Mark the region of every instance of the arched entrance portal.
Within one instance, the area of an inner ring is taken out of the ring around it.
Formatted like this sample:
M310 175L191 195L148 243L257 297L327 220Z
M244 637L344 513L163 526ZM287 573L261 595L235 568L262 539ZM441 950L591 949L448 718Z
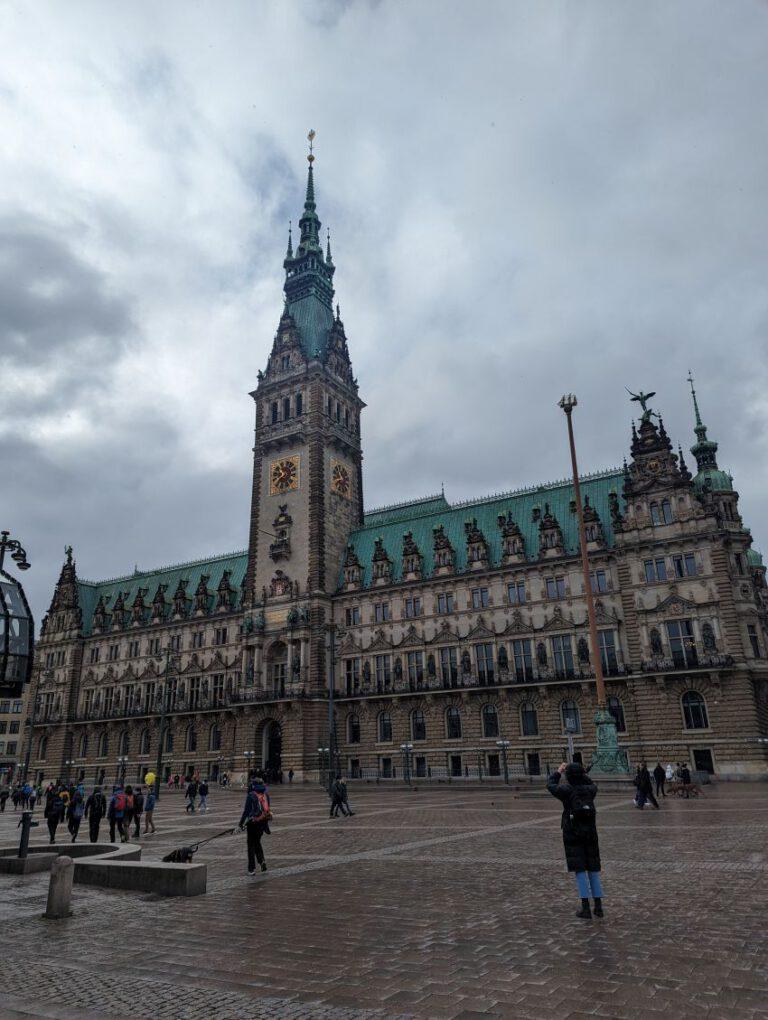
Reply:
M282 768L282 733L280 724L273 720L266 723L262 732L262 751L261 756L262 766L267 776L267 780L273 782L278 779Z

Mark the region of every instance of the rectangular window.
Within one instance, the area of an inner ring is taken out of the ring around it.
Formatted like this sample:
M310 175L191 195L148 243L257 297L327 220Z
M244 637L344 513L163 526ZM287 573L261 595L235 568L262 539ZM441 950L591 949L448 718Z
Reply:
M91 647L90 652L89 660L90 664L95 664L99 662L100 649L97 647Z
M190 678L189 683L189 707L195 709L200 706L201 684L201 680L199 676Z
M66 654L65 650L59 650L56 654L56 666L63 666L66 661Z
M734 559L735 557L736 570L738 574L743 575L745 574L744 558L741 553L736 553Z
M10 700L4 700L0 702L0 713L6 713L10 712L10 704L11 706Z
M108 653L108 660L113 661L117 660L119 656L119 644L114 644L109 646Z
M573 675L574 668L571 639L569 635L557 636L551 638L551 643L555 669L558 674L564 677L569 677Z
M12 755L16 754L18 743L17 741L8 741L7 746L7 754Z
M3 720L4 721L0 721L0 734L6 734L8 725L7 721Z
M349 696L358 691L360 684L360 659L358 657L345 660L345 673L346 691Z
M161 649L160 644L160 637L151 638L148 643L148 655L159 655Z
M192 636L192 649L198 649L204 647L205 632L201 630L193 633Z
M481 685L490 684L494 684L494 647L492 643L484 643L475 646L475 651L478 675L478 678Z
M753 625L748 625L747 628L753 655L756 658L761 658L761 652L756 627Z
M224 704L224 674L215 674L212 679L212 697L214 706L219 707Z
M484 587L480 588L476 588L471 591L472 608L475 609L486 608L489 604L489 600L488 589Z
M597 570L590 573L591 589L593 593L606 593L608 590L608 579L605 570Z
M674 573L676 577L681 578L688 576L695 576L697 572L695 556L693 553L686 553L686 554L673 556Z
M177 652L181 650L182 634L176 634L170 636L169 642L171 650Z
M437 610L438 614L443 614L452 613L454 610L454 595L451 593L438 594L437 601Z
M615 675L618 669L618 660L616 652L615 635L615 631L599 631L598 636L600 650L602 667L605 673Z
M667 621L666 626L670 646L670 650L674 665L679 668L695 668L698 664L698 656L694 638L693 626L691 620Z
M112 709L114 697L114 688L109 687L104 690L104 709L105 715L110 713Z
M382 690L386 689L390 686L391 680L391 657L387 654L375 656L375 666L377 689Z
M546 579L546 597L549 599L560 599L565 598L566 594L565 578L561 576Z
M531 642L529 638L512 640L512 647L516 681L523 682L533 679L533 668Z
M301 416L303 412L303 394L300 392L296 394L295 399L296 415Z
M390 606L388 602L374 604L374 620L376 623L387 622L390 620Z
M283 400L283 420L288 420L290 417L290 398L286 396Z
M667 581L667 574L666 563L663 557L662 558L650 559L644 561L645 577L647 583L653 583L659 581Z
M13 702L12 712L17 714L21 714L23 709L23 700L18 700Z
M509 603L512 605L520 605L526 603L526 592L525 583L523 580L509 583L507 590Z
M214 644L219 646L227 643L228 629L227 627L215 628L214 635Z
M392 768L392 759L389 757L382 757L380 760L380 770L382 778L392 778L393 773Z
M421 614L421 608L422 602L420 597L410 597L405 599L405 617L409 619L417 617Z
M45 665L48 670L53 667L55 659L55 652L49 652L46 654Z
M139 656L139 640L130 640L128 647L128 658L134 658Z
M440 649L440 661L442 681L447 686L455 686L458 682L458 656L456 647L444 647Z
M279 412L278 411L278 404L275 400L271 405L271 410L270 415L272 424L276 424L278 421Z
M412 687L422 683L423 679L423 653L419 651L411 651L407 653L408 677L409 683Z
M352 626L359 625L361 621L361 615L360 608L357 606L346 608L345 612L346 626Z
M20 731L20 721L11 721L9 731L12 734L18 734Z

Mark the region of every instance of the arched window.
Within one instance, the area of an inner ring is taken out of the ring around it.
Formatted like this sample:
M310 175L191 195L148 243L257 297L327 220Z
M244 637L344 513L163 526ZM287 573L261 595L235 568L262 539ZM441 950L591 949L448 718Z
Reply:
M347 742L351 744L359 744L361 739L360 730L360 723L359 716L353 713L347 716Z
M461 738L462 734L461 715L459 709L455 707L449 707L446 711L445 717L446 723L446 735L448 739L457 739Z
M392 741L392 724L390 712L381 712L378 717L378 738L379 742L386 743Z
M411 714L411 738L414 742L426 740L426 725L424 713L421 709L414 709Z
M499 726L498 713L496 707L491 704L485 704L482 710L482 730L484 738L495 738L499 736Z
M538 719L536 709L532 702L524 702L521 706L520 710L521 724L521 731L523 736L534 736L538 735Z
M222 740L220 727L215 723L210 727L209 734L209 751L219 751L221 748Z
M658 503L656 502L651 502L650 506L651 520L653 525L659 525L662 523L662 519Z
M48 741L48 737L44 735L40 737L38 744L38 759L44 760L46 756Z
M140 738L140 755L147 755L150 753L151 739L149 728L145 728L142 732Z
M82 734L79 743L79 758L86 758L88 753L88 738L87 734Z
M173 733L170 727L166 730L165 745L165 752L172 752L174 748L174 742Z
M124 730L120 734L118 741L118 756L127 756L130 751L130 740L128 731Z
M107 758L109 751L109 741L108 734L104 731L99 738L97 752L97 757L102 758Z
M581 732L580 715L577 704L572 700L564 700L561 704L561 714L563 727L564 731L569 732L577 733Z
M607 699L607 707L615 722L617 731L621 733L626 732L626 727L624 711L622 703L618 697L612 696Z
M666 499L662 501L661 507L663 523L668 524L672 523L674 519L670 500Z
M197 748L197 738L195 726L190 725L186 730L185 745L186 752L196 752Z
M699 692L695 691L686 691L682 697L682 703L685 726L686 729L707 729L709 726L708 717L705 700Z

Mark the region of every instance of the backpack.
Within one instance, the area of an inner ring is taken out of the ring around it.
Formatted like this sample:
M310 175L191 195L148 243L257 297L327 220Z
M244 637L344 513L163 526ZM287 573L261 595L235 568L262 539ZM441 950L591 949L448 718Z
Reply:
M133 810L134 806L134 795L126 795L126 808L129 810Z
M577 787L573 787L569 807L569 818L574 829L578 831L592 830L595 823L595 810L592 797L588 792L583 792Z
M114 799L114 808L116 816L123 814L126 808L126 795L122 792L116 792Z
M251 820L262 822L267 822L272 819L273 815L271 810L266 792L253 791L253 795L261 810L260 814L255 814L251 816Z

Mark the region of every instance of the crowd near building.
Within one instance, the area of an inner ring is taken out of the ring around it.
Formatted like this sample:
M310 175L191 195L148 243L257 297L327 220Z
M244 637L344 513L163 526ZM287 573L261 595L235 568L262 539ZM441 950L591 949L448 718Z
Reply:
M562 760L569 735L577 758L594 745L595 695L572 485L564 480L456 504L441 494L366 512L363 501L361 401L339 308L333 306L334 265L329 244L321 244L311 159L296 249L290 235L285 260L285 303L269 357L254 391L256 436L248 550L103 581L81 579L69 549L39 637L32 686L31 778L140 779L159 765L160 774L236 774L254 766L312 779L329 761L352 777L492 777L511 772L537 773ZM768 681L765 568L740 515L733 478L721 469L693 391L691 469L643 394L618 469L583 476L583 505L608 703L630 763L680 761L727 778L768 777ZM328 727L330 685L334 685L334 727ZM5 749L17 736L11 712Z

